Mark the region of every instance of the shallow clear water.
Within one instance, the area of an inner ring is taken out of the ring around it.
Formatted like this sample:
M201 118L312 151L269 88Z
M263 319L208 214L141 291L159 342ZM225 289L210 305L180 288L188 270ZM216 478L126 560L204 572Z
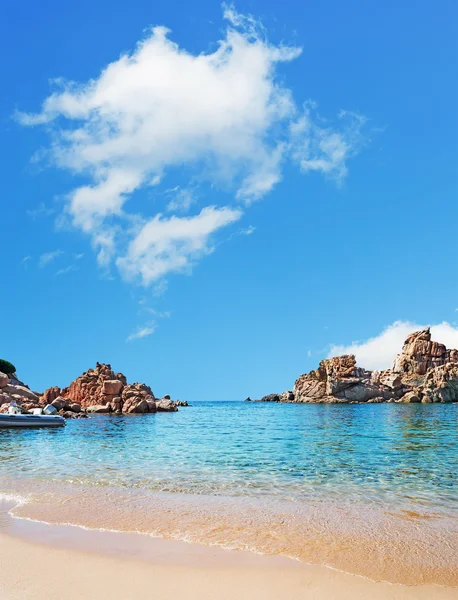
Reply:
M68 420L66 428L53 430L0 430L0 497L26 500L14 510L16 515L53 523L70 523L89 527L130 531L270 554L283 554L308 562L326 564L371 577L406 583L431 582L458 585L458 405L309 405L220 402L196 402L193 406L168 414L117 416L98 415L86 420Z
M382 499L401 503L406 499L418 504L456 510L458 506L458 405L288 405L224 402L196 402L194 406L180 409L178 413L141 416L99 416L86 420L68 421L65 430L0 430L0 474L49 479L60 482L145 488L155 490L231 496L271 495L299 500L311 497L344 495L376 502Z

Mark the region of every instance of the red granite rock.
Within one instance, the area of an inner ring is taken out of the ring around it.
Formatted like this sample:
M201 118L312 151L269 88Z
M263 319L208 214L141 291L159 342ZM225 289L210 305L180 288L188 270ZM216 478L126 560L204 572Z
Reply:
M412 333L407 338L401 352L395 359L392 371L404 375L425 375L427 371L436 367L451 363L458 363L458 350L448 350L445 345L431 340L430 327L423 330Z
M50 388L59 390L61 396L68 400L68 405L64 407L66 411L72 403L76 403L89 412L106 413L153 413L157 411L157 402L150 387L142 383L127 384L126 377L121 373L115 373L109 364L96 363L96 369L89 369L74 381L66 388L61 391L57 388ZM171 401L171 406L164 404L161 410L176 410L176 405ZM44 396L51 398L52 394L48 389Z
M57 386L46 389L42 396L40 398L40 403L44 405L50 404L61 395L61 389Z
M317 370L301 375L296 381L292 392L265 396L261 401L299 402L326 402L330 403L345 402L458 402L458 350L447 349L445 345L431 340L430 328L415 332L407 337L401 352L396 358L392 369L371 372L357 366L355 356L345 355L322 360Z

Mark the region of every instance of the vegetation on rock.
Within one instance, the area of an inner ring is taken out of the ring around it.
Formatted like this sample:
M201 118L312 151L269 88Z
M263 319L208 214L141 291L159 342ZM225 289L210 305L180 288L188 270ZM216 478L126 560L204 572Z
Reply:
M12 363L6 360L2 359L0 359L0 372L2 372L8 375L16 372L16 368L15 367Z

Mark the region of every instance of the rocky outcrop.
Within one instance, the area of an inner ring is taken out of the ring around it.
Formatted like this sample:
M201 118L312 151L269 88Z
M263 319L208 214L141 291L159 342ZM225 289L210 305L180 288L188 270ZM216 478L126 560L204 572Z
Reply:
M48 395L51 397L56 394L77 403L83 408L99 404L102 405L108 405L116 396L116 394L107 393L107 390L111 390L114 382L116 382L121 390L126 384L126 379L121 373L115 374L112 370L110 365L97 363L95 369L90 369L84 373L71 383L70 386L61 390L55 387L45 391L44 398Z
M152 413L157 412L156 400L150 387L144 384L138 383L133 383L135 384L125 386L120 397L121 403L121 411L125 413Z
M41 394L33 392L13 374L7 375L0 373L0 412L7 412L10 402L15 401L23 412L31 412L36 408L42 408L47 405L53 406L59 414L67 418L86 418L86 413L105 414L113 413L122 414L166 412L174 412L178 410L178 406L188 406L186 401L172 401L169 395L159 400L155 397L150 387L142 383L128 384L125 376L121 373L115 373L109 364L103 364L97 363L95 369L90 369L76 379L66 388L62 389L57 386L51 387Z
M373 378L373 372L357 367L355 355L343 355L343 356L322 360L317 370L301 376L296 380L292 393L288 392L288 401L292 401L292 394L295 402L365 402L377 398L381 398L386 401L393 399L397 399L398 395L391 385L386 385L378 373Z
M458 402L458 350L448 349L442 344L431 340L430 328L408 335L401 352L396 358L392 368L379 372L366 370L357 366L355 355L345 355L322 360L319 365L318 369L302 375L296 380L293 390L284 392L280 395L274 393L264 397L260 401L308 403L351 403L406 402L410 403L421 402Z
M458 350L448 350L445 345L431 340L430 328L426 329L409 335L405 342L401 353L395 359L392 371L404 375L409 375L413 376L418 375L423 376L430 370L443 365L451 363L458 363Z
M458 402L458 363L453 363L449 362L441 366L430 370L426 374L422 387L419 390L422 402Z
M264 402L278 402L280 401L280 397L279 394L274 393L265 396L259 401Z
M160 412L176 412L178 409L176 403L169 399L163 398L157 402L157 411Z
M21 385L15 385L10 383L2 388L2 392L8 394L14 398L21 400L26 399L38 402L40 398L33 392L26 387Z
M87 412L90 413L101 414L110 412L110 409L108 405L92 405L87 408Z
M4 373L0 373L0 406L5 405L6 409L10 402L15 401L20 406L25 403L31 405L39 406L39 396L28 388L23 382L18 379L15 374L5 375Z
M57 387L52 387L47 389L41 397L41 400L43 404L50 404L60 396L60 392L61 392L60 388L56 386Z
M80 410L98 414L113 413L122 414L166 412L173 412L177 410L177 403L172 401L169 396L162 399L156 399L150 387L142 383L128 384L125 376L121 373L115 373L109 364L103 364L97 363L95 369L90 369L84 373L70 384L67 388L61 389L57 387L49 388L41 397L42 403L49 403L64 411L72 410L72 406L78 406Z
M10 379L9 379L8 375L4 374L5 373L0 372L0 389L2 389L10 383Z

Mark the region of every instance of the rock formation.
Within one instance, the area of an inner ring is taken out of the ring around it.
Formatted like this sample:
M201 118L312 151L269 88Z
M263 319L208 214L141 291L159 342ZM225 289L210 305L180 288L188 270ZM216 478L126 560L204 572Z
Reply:
M430 328L426 329L409 335L405 342L401 353L395 359L392 371L407 376L426 375L428 371L442 365L453 363L458 363L458 350L453 349L449 350L442 344L431 340Z
M52 404L62 399L70 405L74 402L89 413L108 413L127 414L138 413L173 412L177 410L177 403L172 401L169 396L162 399L156 399L150 387L145 384L139 383L128 384L125 376L121 373L115 373L109 364L103 364L97 363L95 369L89 369L70 384L67 388L61 389L57 387L47 389L42 397L42 402Z
M21 407L23 412L29 412L36 408L42 408L48 404L54 406L60 414L66 418L84 418L89 413L106 414L110 413L125 414L140 413L173 412L177 411L179 406L188 406L186 401L172 401L168 395L161 399L157 399L149 386L141 383L128 384L125 376L121 373L115 373L109 364L97 364L95 369L90 369L75 380L66 388L62 389L56 386L48 388L43 394L33 392L13 375L6 375L0 372L0 412L6 412L10 402L14 400Z
M52 404L63 417L68 418L85 418L87 415L83 413L80 406L61 397L56 392L61 390L58 388L51 388L43 395L33 392L23 383L16 378L15 374L8 377L0 372L0 413L4 413L8 411L9 404L13 401L20 407L23 413L32 412L37 408L42 408L48 404Z
M392 368L384 371L369 371L357 366L355 355L345 355L320 361L318 369L302 375L296 380L293 390L263 397L260 401L305 403L392 402L458 402L458 350L449 350L442 344L432 341L430 328L408 335L401 352L396 358Z
M14 401L19 405L34 405L38 406L40 396L33 392L21 381L17 377L15 373L7 375L3 373L0 373L0 412L6 412L10 402Z

